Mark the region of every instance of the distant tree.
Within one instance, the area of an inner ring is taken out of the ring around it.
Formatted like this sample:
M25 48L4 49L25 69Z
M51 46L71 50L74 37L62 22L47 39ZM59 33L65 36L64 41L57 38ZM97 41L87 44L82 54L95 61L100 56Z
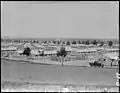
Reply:
M56 41L55 40L51 41L54 43L52 44L56 44Z
M67 40L66 45L70 45L71 44L69 40L68 42Z
M79 39L78 44L81 44L81 41Z
M60 57L61 57L62 65L63 67L64 58L65 58L67 54L67 50L66 52L65 47L61 47L59 52L58 50L57 52L57 56Z
M92 43L93 45L97 45L98 43L95 39Z
M109 45L111 47L113 44L112 40L111 42L110 40L108 43L108 47Z
M31 49L28 47L26 48L24 48L23 54L27 56L30 56L31 55L30 51L31 53Z
M101 46L105 45L104 44L103 40L100 45Z
M82 41L82 44L85 44L85 41Z
M89 45L90 44L88 39L85 43L87 45Z
M60 41L57 41L58 46L60 43Z
M65 41L62 41L62 44L65 44Z
M76 41L72 41L72 44L77 44L77 42Z

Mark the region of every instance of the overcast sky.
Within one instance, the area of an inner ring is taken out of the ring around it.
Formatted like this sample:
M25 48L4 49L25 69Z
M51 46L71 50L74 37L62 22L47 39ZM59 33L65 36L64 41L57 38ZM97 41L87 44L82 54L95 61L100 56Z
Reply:
M119 34L119 31L117 25L118 21L117 8L118 7L116 3L111 3L101 2L103 3L97 2L70 2L63 2L65 3L59 2L48 3L42 2L43 3L37 2L11 2L6 1L2 3L2 12L1 21L2 19L1 26L2 24L1 32L2 36L6 36L23 37L33 37L38 38L36 37L43 38L48 37L56 38L54 37L81 38L118 38Z

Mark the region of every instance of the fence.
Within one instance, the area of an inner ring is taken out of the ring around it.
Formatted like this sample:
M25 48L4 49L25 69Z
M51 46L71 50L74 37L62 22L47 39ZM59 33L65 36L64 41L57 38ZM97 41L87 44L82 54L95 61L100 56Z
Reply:
M12 57L16 58L17 59L28 59L32 60L45 61L56 61L60 62L60 57L59 57L55 55L50 55L41 57L43 56L34 56L26 57L25 55L21 55L15 51L1 51L1 56L3 56L7 54L12 55ZM91 60L96 59L94 57L96 56L98 60L99 57L96 55L100 55L97 53L78 53L74 55L72 55L71 53L65 57L64 61L69 61L84 60L89 60L93 59ZM112 62L108 59L106 59L105 63L104 61L105 64L103 65L110 65L111 63ZM113 65L118 65L118 63L115 59L116 62L113 62Z
M70 61L83 60L88 60L88 56L90 55L83 53L79 53L75 55L73 55L71 54L66 56L64 60L66 61ZM41 57L43 56L34 56L34 55L28 58L29 59L34 60L47 61L60 61L60 57L55 56L57 55L50 55ZM26 56L25 55L21 55L15 51L2 51L1 54L3 56L7 54L8 54L15 58L22 59L23 58L24 60Z

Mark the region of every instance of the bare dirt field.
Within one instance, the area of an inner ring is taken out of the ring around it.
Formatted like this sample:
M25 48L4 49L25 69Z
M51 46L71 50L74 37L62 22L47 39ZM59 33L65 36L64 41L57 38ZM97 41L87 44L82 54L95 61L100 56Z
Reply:
M18 63L17 61L15 62L9 60L1 59L1 73L2 80L0 81L4 82L6 80L16 82L23 82L47 84L58 84L79 85L102 85L100 86L107 85L111 86L115 85L116 81L116 72L118 72L118 69L114 68L87 68L71 66L65 66L61 67L60 65L42 65L36 64L22 63L19 61Z

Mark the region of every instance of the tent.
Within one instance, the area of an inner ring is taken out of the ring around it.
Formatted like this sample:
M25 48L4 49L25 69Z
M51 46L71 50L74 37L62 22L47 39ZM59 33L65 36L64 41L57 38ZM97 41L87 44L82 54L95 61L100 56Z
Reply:
M37 44L31 44L34 46L40 49L44 49L45 47L43 45Z
M117 61L118 57L118 53L106 53L108 54L103 54L106 56L110 58L111 59L116 59Z
M17 48L17 47L10 45L11 46L7 46L1 47L1 50L11 51L15 51Z
M56 54L58 52L54 50L55 51L51 50L53 51L46 51L45 49L44 54Z
M98 52L96 51L98 50L94 49L90 48L92 49L76 49L76 52L85 52L83 53L87 52L85 53L92 52Z

